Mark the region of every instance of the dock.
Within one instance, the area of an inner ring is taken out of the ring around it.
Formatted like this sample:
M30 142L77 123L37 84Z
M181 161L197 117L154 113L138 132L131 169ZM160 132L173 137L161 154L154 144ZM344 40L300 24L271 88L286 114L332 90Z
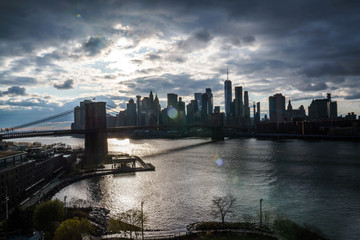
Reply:
M150 163L145 163L140 157L136 156L126 156L122 155L118 156L113 154L112 159L112 164L114 171L119 172L128 172L149 171L154 171L155 167Z

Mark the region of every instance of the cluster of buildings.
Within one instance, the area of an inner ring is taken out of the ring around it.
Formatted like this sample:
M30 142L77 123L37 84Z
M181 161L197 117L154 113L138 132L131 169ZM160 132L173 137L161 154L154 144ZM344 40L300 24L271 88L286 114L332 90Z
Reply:
M327 98L321 99L313 99L308 109L308 116L306 116L305 109L302 104L298 109L293 109L291 102L289 99L287 108L285 108L285 97L281 94L276 94L269 97L269 106L270 122L279 122L306 121L304 120L313 121L322 121L335 120L338 118L337 111L337 102L331 100L331 94L327 92Z
M213 95L210 87L206 89L204 93L194 93L194 99L187 105L177 94L171 93L167 93L167 107L162 109L156 94L155 97L151 91L148 97L136 96L136 102L132 98L128 101L126 109L121 111L115 116L107 114L106 121L107 127L128 126L159 126L180 127L189 124L193 124L195 123L202 124L211 120L211 115L215 113L220 114L220 106L213 106ZM85 129L85 108L86 104L92 102L89 100L85 100L80 103L80 106L74 107L74 122L71 127L73 129Z
M325 99L313 99L308 109L308 116L303 105L297 109L293 108L289 99L286 107L285 96L279 93L269 97L269 114L261 118L260 102L249 103L249 93L240 86L234 87L234 99L232 84L227 75L227 80L224 81L224 91L225 113L220 113L220 106L214 106L213 94L211 88L206 88L204 93L194 93L194 98L186 105L184 101L177 94L171 93L167 93L167 106L162 109L160 105L158 96L150 92L149 96L144 97L136 96L136 100L132 99L128 101L126 109L121 111L115 116L107 115L106 121L107 127L128 126L149 126L180 127L186 125L199 124L207 125L212 123L213 119L221 119L222 124L228 127L246 130L255 129L259 123L270 122L275 123L305 121L313 121L315 122L333 120L339 119L337 112L337 101L332 101L330 92ZM74 108L74 122L71 129L85 129L85 105L91 100L84 100L79 106ZM343 119L350 120L354 120L358 117L354 113L350 113Z
M239 128L248 129L260 122L260 102L257 102L255 109L255 103L253 103L253 118L251 118L251 108L249 104L249 98L248 91L243 91L242 86L235 87L235 97L236 98L232 99L232 84L231 80L229 80L227 75L227 79L224 83L225 103L225 124L235 128Z
M35 196L40 188L44 186L51 179L59 174L74 162L76 157L74 154L66 154L57 152L54 148L46 148L39 146L27 147L29 146L19 146L4 142L0 142L0 195L5 197L0 198L0 219L5 218L8 214L8 210L16 206L22 205L28 200L30 196Z
M257 111L253 105L255 118L251 118L251 108L249 104L249 98L248 91L243 91L241 86L235 87L235 98L232 100L232 89L231 82L228 78L225 82L225 114L220 112L220 106L214 106L213 94L211 88L206 88L204 92L194 93L194 98L186 105L184 101L177 94L171 93L167 93L167 106L162 109L157 95L153 96L152 90L147 97L136 96L136 101L132 98L128 101L126 109L121 111L115 116L107 114L106 121L107 127L128 126L152 126L179 127L187 125L206 125L213 124L214 121L224 123L230 126L242 128L251 128L256 122L260 122L260 102L257 103ZM85 129L85 108L86 104L91 102L91 100L85 100L78 106L74 108L74 122L71 127L73 129Z

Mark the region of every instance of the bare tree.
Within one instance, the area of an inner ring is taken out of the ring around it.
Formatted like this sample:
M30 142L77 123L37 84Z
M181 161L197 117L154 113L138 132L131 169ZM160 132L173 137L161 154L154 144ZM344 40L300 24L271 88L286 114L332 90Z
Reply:
M134 231L137 236L137 232L141 230L141 226L142 220L145 222L147 221L147 217L146 215L142 215L141 211L137 209L130 209L130 210L120 213L117 217L109 219L109 230L114 233L122 231L127 232L128 230L130 234L130 238L132 238L133 234Z
M231 195L226 195L228 196L220 197L214 197L212 201L213 205L213 215L216 217L221 217L222 224L224 224L226 215L229 213L231 213L231 208L236 200L236 198L235 197Z

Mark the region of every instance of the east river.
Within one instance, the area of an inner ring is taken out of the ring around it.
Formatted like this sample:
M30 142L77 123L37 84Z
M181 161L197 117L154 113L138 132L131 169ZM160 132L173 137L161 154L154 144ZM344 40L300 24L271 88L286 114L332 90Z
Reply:
M286 140L280 141L249 139L231 139L220 142L212 142L208 139L188 139L174 140L154 139L146 140L108 139L109 152L123 152L140 156L146 162L152 163L156 168L156 172L140 172L133 175L111 175L74 183L54 195L62 201L66 195L69 202L84 199L91 204L109 209L112 215L134 208L140 208L140 204L144 200L144 212L150 217L145 227L153 229L184 229L188 223L201 221L214 220L212 213L212 197L231 194L237 198L233 216L229 217L228 221L240 220L244 214L249 214L258 220L259 200L263 198L263 210L269 213L271 217L280 216L290 219L300 224L305 223L318 227L331 239L360 239L360 142ZM57 137L55 138L35 138L31 140L44 143L63 142L74 146L83 145L83 139L67 137Z

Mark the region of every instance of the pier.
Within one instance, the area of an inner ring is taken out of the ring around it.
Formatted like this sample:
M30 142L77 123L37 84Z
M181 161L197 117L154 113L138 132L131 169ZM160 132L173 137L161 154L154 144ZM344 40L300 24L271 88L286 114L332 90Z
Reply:
M126 171L127 172L148 171L154 171L155 167L151 164L149 163L145 163L141 158L137 156L123 155L110 155L112 159L111 162L112 166L112 170L116 172L122 172Z

